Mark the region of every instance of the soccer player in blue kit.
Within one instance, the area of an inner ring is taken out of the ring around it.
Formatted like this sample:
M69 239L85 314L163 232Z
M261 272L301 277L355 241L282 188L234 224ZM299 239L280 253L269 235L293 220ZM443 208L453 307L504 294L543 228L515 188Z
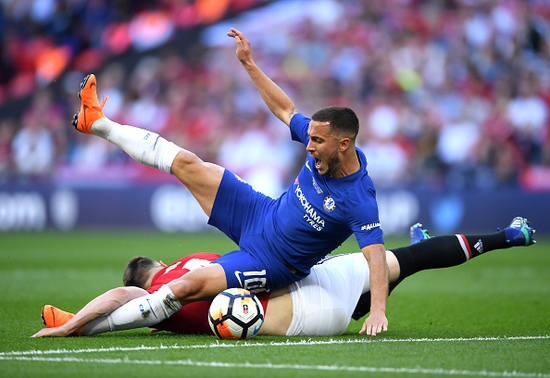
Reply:
M290 128L292 138L304 144L308 153L307 159L298 176L287 192L275 200L258 192L236 175L215 164L204 162L193 153L166 140L156 133L111 121L104 116L97 97L95 75L87 75L79 93L82 105L72 124L80 131L100 136L121 148L133 158L141 163L173 174L189 189L209 218L208 223L218 228L239 245L240 249L226 254L204 268L195 270L164 286L156 292L133 300L121 307L130 317L141 316L143 307L150 308L155 314L167 318L180 309L182 305L198 300L211 298L228 287L242 287L254 292L282 288L307 276L312 266L354 233L370 270L370 286L371 300L370 313L359 332L374 336L387 330L388 322L385 314L388 292L388 270L373 183L368 175L366 156L354 145L360 123L351 108L332 106L320 109L310 119L299 113L286 93L262 72L253 60L249 42L241 32L231 29L227 36L234 38L237 48L237 56L271 112Z

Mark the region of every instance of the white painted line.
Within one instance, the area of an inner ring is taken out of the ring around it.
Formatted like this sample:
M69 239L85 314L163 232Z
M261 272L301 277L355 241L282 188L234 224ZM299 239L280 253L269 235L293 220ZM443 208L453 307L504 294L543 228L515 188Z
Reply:
M463 375L494 377L534 377L549 378L550 374L540 373L532 373L513 371L488 371L484 370L480 371L447 369L432 369L419 367L411 368L378 367L358 366L326 365L304 365L282 364L256 364L247 362L243 363L209 362L194 361L189 359L169 361L170 360L132 360L127 358L121 359L99 359L95 358L87 359L72 357L39 357L35 356L29 357L22 356L4 357L0 357L0 361L7 360L41 362L53 362L109 364L150 365L173 365L199 367L222 368L232 368L261 369L265 371L266 369L279 370L283 369L294 370L363 372L374 373L401 374L429 374L442 376L443 375Z
M287 346L304 346L350 344L391 343L432 342L458 342L481 341L501 341L550 339L550 335L538 335L540 336L488 337L464 338L444 338L398 339L353 339L307 340L263 343L246 341L247 342L219 342L208 344L184 345L172 345L166 346L162 345L156 346L116 347L76 349L33 350L19 351L0 352L0 357L7 356L41 355L56 354L74 354L104 352L125 352L147 350L180 349L196 349L249 347L253 348Z

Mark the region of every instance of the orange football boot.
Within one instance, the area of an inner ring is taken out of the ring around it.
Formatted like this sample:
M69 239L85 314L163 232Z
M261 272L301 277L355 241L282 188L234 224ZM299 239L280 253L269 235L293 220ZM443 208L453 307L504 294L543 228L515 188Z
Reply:
M102 105L99 103L96 89L97 85L95 74L89 74L84 79L80 86L80 90L77 94L81 100L81 105L79 113L75 114L73 119L72 124L78 130L84 133L92 134L90 127L97 119L105 117L102 111L108 97L103 97Z
M51 305L46 305L42 308L42 312L41 316L43 324L48 328L58 327L65 324L75 316L74 314L60 309L55 307ZM80 336L80 330L84 327L82 327L72 334Z

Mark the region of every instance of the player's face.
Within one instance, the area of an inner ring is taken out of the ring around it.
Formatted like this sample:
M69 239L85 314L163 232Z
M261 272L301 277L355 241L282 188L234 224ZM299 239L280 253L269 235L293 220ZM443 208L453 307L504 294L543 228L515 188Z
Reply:
M327 122L320 122L311 120L309 126L308 133L310 140L306 148L309 153L315 160L315 167L320 175L328 175L332 177L336 177L337 172L341 164L340 158L338 153L339 149L340 139L333 134L330 128L330 124Z

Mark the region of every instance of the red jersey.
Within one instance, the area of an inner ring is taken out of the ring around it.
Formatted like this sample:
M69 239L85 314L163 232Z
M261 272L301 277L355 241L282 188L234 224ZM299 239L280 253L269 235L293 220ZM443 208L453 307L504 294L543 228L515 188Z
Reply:
M177 333L192 334L213 334L208 322L208 310L212 300L204 300L190 303L184 306L177 312L169 318L153 327L156 328ZM216 260L220 255L212 253L196 253L185 257L177 261L158 272L152 279L151 287L147 291L150 293L157 291L161 286L181 277L190 271L207 265L212 261ZM268 293L264 292L256 294L261 302L265 313L269 297Z

